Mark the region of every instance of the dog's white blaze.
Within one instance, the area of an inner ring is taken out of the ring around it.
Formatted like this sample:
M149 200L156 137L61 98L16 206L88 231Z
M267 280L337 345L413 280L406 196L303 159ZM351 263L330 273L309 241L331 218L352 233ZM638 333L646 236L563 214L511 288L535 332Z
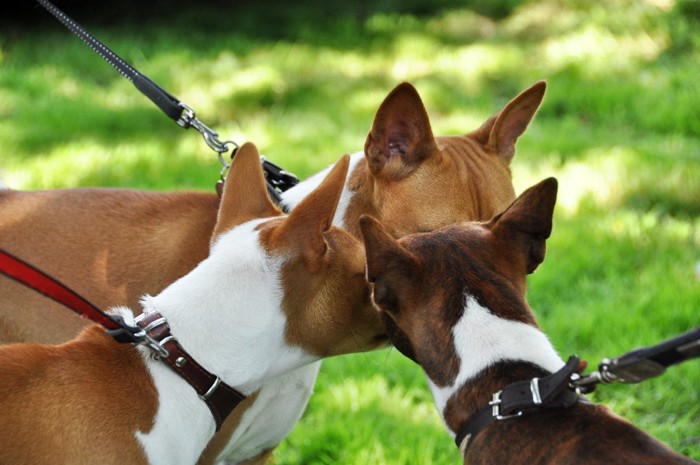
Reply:
M301 348L289 346L285 343L286 316L281 309L283 294L280 269L284 258L270 257L262 247L255 227L264 220L253 220L221 235L212 246L212 253L191 272L174 283L156 297L145 296L142 301L145 312L157 309L167 318L173 333L188 352L205 368L216 374L226 383L248 395L276 377L317 361L318 357L307 354ZM147 364L159 392L159 405L154 427L148 434L137 432L137 437L149 453L149 460L157 464L164 457L169 457L162 463L194 463L214 431L214 420L205 403L198 398L193 388L162 363L148 359ZM260 447L271 447L284 437L282 430L288 433L303 411L318 369L300 370L301 379L296 386L288 386L290 406L278 412L267 411L267 415L279 414L272 423L279 426L263 432L256 439ZM175 452L163 452L164 437L177 438L166 442L181 444ZM186 460L194 453L192 460Z
M321 184L332 168L330 165L329 167L305 180L282 194L284 204L292 209L297 205L312 191ZM345 214L353 194L348 187L348 181L359 161L365 157L362 151L351 154L348 171L337 209L333 221L334 225L342 228L346 228L344 220Z
M546 335L536 327L520 322L500 318L478 303L472 295L465 293L465 309L463 315L452 330L455 348L460 361L460 370L452 385L445 387L436 386L428 377L429 383L437 409L444 421L444 409L449 399L464 383L473 378L483 370L497 362L508 360L529 362L551 372L559 370L564 364ZM455 432L449 431L454 436Z

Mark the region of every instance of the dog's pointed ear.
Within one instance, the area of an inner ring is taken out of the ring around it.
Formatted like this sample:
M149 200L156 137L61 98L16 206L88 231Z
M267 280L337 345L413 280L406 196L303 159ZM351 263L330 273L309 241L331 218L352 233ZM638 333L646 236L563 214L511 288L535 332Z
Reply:
M553 214L557 194L558 184L556 178L547 178L523 192L505 211L491 220L490 226L495 237L510 251L509 258L515 261L517 268L527 273L532 273L545 258L546 250L546 241L551 235Z
M367 263L366 277L369 282L374 284L373 298L376 304L390 312L399 312L401 305L401 301L411 295L416 283L412 281L418 271L418 262L415 256L407 250L386 231L382 224L372 217L364 214L360 219L360 226L364 240Z
M524 133L539 107L543 99L546 88L546 81L539 81L521 93L513 99L499 112L490 118L478 129L468 135L501 157L509 164L515 153L515 145L519 137Z
M399 180L406 176L437 149L430 122L422 101L416 89L410 83L402 83L391 91L380 106L377 112L370 132L367 137L365 145L365 153L371 173L376 177L383 177L393 180Z
M227 231L238 225L254 219L277 216L283 213L273 204L269 197L263 172L259 153L255 145L251 143L246 143L239 148L233 160L223 188L216 224L212 236L212 241L222 233Z
M336 163L320 185L306 197L296 206L285 220L276 233L278 237L297 248L301 249L305 261L310 271L314 273L319 271L328 249L325 234L331 227L348 172L350 156L346 154Z

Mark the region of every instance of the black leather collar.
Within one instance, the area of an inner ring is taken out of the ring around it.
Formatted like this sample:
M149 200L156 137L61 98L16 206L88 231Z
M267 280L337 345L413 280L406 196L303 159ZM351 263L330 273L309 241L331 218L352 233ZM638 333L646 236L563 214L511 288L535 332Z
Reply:
M455 442L464 458L469 446L475 437L485 428L496 421L519 417L528 414L547 409L558 408L567 408L576 404L582 397L578 391L570 386L571 376L579 371L579 357L571 356L564 367L558 371L542 378L535 378L510 384L502 390L495 393L489 404L481 409L464 424L455 437Z

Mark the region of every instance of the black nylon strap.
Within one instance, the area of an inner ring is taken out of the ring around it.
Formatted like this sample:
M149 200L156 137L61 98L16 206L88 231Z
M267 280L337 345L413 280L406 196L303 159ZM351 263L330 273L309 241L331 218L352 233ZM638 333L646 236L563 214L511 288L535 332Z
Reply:
M162 110L171 119L178 121L184 111L179 100L167 92L147 77L141 74L132 66L116 54L48 0L37 0L41 5L77 36L82 40L133 84L140 91Z

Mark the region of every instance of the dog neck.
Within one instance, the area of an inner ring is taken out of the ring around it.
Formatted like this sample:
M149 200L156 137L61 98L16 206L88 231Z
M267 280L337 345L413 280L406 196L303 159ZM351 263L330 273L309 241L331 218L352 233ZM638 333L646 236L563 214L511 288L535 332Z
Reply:
M478 303L472 295L465 294L464 313L452 330L453 356L459 360L459 371L451 384L446 386L438 386L427 376L437 409L450 433L454 437L459 428L480 408L487 404L492 394L510 383L559 370L564 364L546 336L540 329L532 325L499 317Z
M142 301L144 312L157 310L168 320L172 333L197 362L224 382L249 396L268 380L319 359L298 348L290 346L285 342L286 317L280 308L284 293L280 282L280 269L284 262L283 258L270 257L261 246L256 228L263 220L255 220L237 227L221 235L212 246L212 253L190 273L181 278L155 297L145 296ZM164 449L176 442L180 443L177 453L179 457L193 455L193 464L214 433L215 425L214 420L206 405L187 382L160 361L154 360L146 353L146 361L159 393L159 406L153 430L138 436L150 456L174 456L174 452ZM182 435L180 442L171 440Z

